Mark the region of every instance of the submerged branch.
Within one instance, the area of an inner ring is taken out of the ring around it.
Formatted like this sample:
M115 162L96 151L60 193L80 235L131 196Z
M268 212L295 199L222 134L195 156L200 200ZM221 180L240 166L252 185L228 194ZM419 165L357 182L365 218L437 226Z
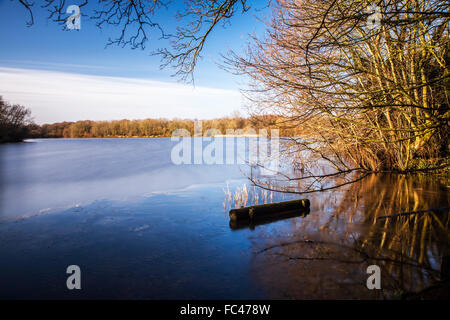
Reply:
M396 217L407 216L415 214L421 214L430 212L445 211L450 211L450 207L444 207L442 208L435 208L424 210L420 210L416 211L406 212L398 214L377 217L376 220L381 219L395 218Z

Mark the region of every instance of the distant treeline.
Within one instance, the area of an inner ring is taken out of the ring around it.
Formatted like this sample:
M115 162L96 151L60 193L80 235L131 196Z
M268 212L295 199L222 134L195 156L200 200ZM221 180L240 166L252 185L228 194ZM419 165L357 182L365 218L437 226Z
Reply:
M195 121L190 119L153 119L133 120L93 121L89 120L38 125L32 121L31 110L21 105L7 103L0 95L0 143L11 142L19 142L27 138L90 138L135 137L171 137L173 132L178 129L185 129L194 137L194 127ZM267 129L270 136L270 129L279 129L279 136L295 136L300 134L300 128L282 126L286 119L275 115L256 115L246 118L236 113L232 116L201 121L202 134L206 136L208 130L215 129L214 135L221 134L226 135L228 130L242 130L246 133L259 133L259 129Z
M103 121L92 121L88 120L73 122L64 122L40 125L32 124L28 126L29 130L28 135L31 138L86 138L121 137L171 137L174 130L179 129L187 129L193 137L194 133L194 120L182 119L176 119L172 120L164 119L145 119L143 120L125 120ZM262 128L269 129L277 127L277 123L281 120L275 116L268 115L264 116L254 116L249 118L239 117L228 117L209 120L202 120L202 125L203 133L209 129L217 129L224 135L228 129L235 130L239 129L246 130L253 129L258 130ZM291 129L284 129L279 131L281 136L291 136L295 134L295 130Z

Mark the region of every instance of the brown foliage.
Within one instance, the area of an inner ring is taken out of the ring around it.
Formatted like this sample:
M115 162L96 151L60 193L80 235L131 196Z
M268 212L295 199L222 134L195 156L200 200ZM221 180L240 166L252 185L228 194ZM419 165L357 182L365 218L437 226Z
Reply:
M232 54L227 59L227 67L235 73L248 76L252 81L245 94L254 107L252 112L258 115L273 114L282 116L285 121L277 124L285 128L298 127L302 137L290 140L289 152L296 148L296 160L305 167L315 163L332 168L334 172L365 171L407 171L416 169L418 161L440 158L448 160L448 138L450 114L449 108L450 54L448 2L444 1L382 1L377 3L383 15L380 28L373 30L368 28L366 8L370 5L371 1L347 1L279 0L273 6L273 15L267 26L267 33L264 38L252 37L246 55ZM315 174L311 169L310 176Z

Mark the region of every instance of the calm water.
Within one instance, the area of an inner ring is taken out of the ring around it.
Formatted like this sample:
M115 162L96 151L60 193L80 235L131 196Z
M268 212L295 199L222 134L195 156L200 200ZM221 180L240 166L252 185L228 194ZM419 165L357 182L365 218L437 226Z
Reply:
M0 146L0 298L71 298L246 299L273 298L305 299L348 298L395 298L406 292L416 292L426 288L448 275L448 268L442 263L449 255L448 210L392 219L375 219L378 217L408 211L449 206L448 178L424 176L371 176L357 183L338 190L308 196L312 203L309 215L236 230L230 228L224 189L233 192L247 182L242 173L247 168L236 165L172 165L170 155L173 144L169 139L63 139L59 140L35 140L25 143ZM79 265L82 272L82 290L66 290L66 267L73 264ZM367 277L366 268L372 264L380 265L382 272L382 290L368 290L365 285ZM274 201L299 197L292 195L269 194L256 190L261 201L272 196Z

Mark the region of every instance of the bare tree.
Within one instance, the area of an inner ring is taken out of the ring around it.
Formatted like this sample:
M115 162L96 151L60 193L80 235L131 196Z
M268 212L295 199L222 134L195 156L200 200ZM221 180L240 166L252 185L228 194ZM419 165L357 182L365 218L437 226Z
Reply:
M15 142L22 141L26 137L27 131L27 127L31 122L31 111L23 106L19 105L12 105L3 100L3 99L0 95L0 143L7 142Z
M243 56L231 53L227 58L227 67L238 74L245 75L252 79L250 86L244 93L250 101L256 114L277 114L286 119L280 125L297 127L299 137L286 141L285 153L295 157L302 170L302 175L280 175L286 186L283 190L287 192L310 192L332 188L358 180L369 172L390 171L404 172L428 168L440 169L448 165L449 99L449 68L450 54L448 1L377 1L382 17L379 28L372 28L367 23L369 1L345 1L279 0L273 7L273 18L268 23L268 32L265 38L252 37L247 53ZM273 182L253 181L268 189Z
M116 26L119 31L117 36L108 40L107 45L129 46L133 49L145 49L152 30L156 30L158 34L157 39L164 39L169 41L169 47L155 50L153 54L160 55L162 59L162 66L170 66L175 68L175 74L184 80L193 80L193 72L208 38L216 27L227 25L236 13L247 13L250 8L247 4L247 0L185 0L184 8L176 13L176 18L181 21L174 34L166 33L163 26L157 20L157 14L173 5L172 1L159 0L85 0L79 6L82 10L82 15L92 19L99 28L108 25ZM41 0L37 7L48 11L48 19L60 24L64 29L68 15L66 11L69 4L67 0ZM29 13L28 27L34 24L33 8L37 5L30 0L17 0Z

